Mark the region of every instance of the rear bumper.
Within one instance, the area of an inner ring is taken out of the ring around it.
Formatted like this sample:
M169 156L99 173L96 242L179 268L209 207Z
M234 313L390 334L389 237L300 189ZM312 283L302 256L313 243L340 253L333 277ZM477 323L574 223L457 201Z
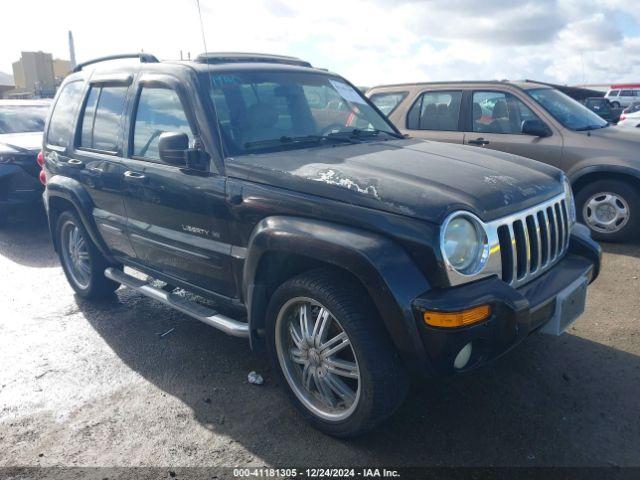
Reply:
M38 203L42 200L42 193L44 188L37 178L31 175L18 165L12 164L0 165L0 209L7 210L15 206Z
M556 313L556 297L563 291L583 278L590 284L597 276L600 268L600 246L592 240L586 227L577 224L572 233L569 249L565 257L547 272L533 281L517 289L511 287L496 277L448 289L433 290L414 300L413 305L428 363L423 370L428 375L445 375L469 370L482 365L502 355L522 341L530 334L544 326ZM447 329L428 326L422 320L422 312L426 310L457 311L485 304L490 304L492 313L488 320L472 326L455 329ZM468 362L463 369L454 369L454 360L463 347L471 342L472 353Z

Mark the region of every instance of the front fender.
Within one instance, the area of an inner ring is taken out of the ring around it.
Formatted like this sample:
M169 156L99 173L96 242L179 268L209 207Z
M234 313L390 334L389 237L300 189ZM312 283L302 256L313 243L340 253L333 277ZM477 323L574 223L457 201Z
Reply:
M55 238L55 216L51 214L51 208L57 199L62 199L72 205L94 244L105 257L109 259L111 256L107 247L98 232L97 226L91 213L93 210L94 205L90 195L82 184L76 180L65 176L57 175L53 175L47 181L44 198L47 211L49 227L54 247L57 252L57 246Z
M412 309L412 300L430 288L427 281L408 255L398 244L380 235L366 231L332 223L296 217L275 216L264 219L256 226L249 241L247 258L245 262L243 280L243 293L248 307L250 328L254 330L263 324L268 298L261 298L258 271L262 257L269 252L289 253L309 258L346 270L359 279L374 303L398 351L409 366L424 366L426 360Z

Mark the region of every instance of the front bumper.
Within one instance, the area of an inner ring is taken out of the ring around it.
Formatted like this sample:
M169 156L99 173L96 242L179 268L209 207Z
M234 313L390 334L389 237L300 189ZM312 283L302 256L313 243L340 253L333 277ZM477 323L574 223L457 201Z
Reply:
M428 363L424 371L429 375L443 375L470 370L486 363L505 353L523 340L530 334L544 326L556 313L556 299L559 293L582 278L591 283L599 274L601 251L599 245L592 240L587 228L577 224L572 232L569 248L564 258L547 272L529 283L516 289L495 277L452 288L432 290L414 300L413 305ZM458 311L486 304L491 306L492 314L486 321L471 326L454 329L439 328L426 325L421 318L425 310L445 311ZM456 356L471 341L471 357L464 367L456 370L454 363Z

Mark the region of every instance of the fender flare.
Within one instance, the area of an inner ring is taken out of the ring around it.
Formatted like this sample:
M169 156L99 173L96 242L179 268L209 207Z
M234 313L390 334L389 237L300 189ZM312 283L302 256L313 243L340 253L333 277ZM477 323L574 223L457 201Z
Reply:
M77 180L65 176L55 175L48 179L45 192L48 221L53 244L55 251L58 248L55 236L55 227L54 220L50 212L51 200L55 198L61 198L72 204L76 213L80 219L94 244L98 249L107 259L112 259L109 251L98 232L98 228L91 214L94 206L93 202L89 194L83 185Z
M250 237L243 275L243 295L246 300L252 343L258 339L253 334L264 325L266 308L268 303L265 286L260 284L260 262L266 253L274 252L295 254L313 259L348 271L362 283L376 307L394 344L409 367L425 364L426 358L412 307L412 300L431 288L426 279L406 252L395 242L378 234L338 224L298 217L275 216L266 218L257 224Z
M629 176L640 180L640 170L636 168L620 165L599 164L601 165L593 165L584 167L574 172L567 174L572 185L574 185L581 179L587 175L594 173L610 173Z

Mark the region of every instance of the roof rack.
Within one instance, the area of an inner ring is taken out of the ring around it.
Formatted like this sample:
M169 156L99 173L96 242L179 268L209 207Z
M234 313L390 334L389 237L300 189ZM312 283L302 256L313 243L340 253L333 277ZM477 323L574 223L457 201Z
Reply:
M108 61L122 59L134 58L138 58L141 63L158 63L159 61L154 55L143 53L134 53L132 54L120 54L101 57L78 64L73 70L73 72L77 72L82 70L85 67L92 64Z
M310 63L295 57L288 56L252 53L215 52L217 53L209 53L201 54L196 57L195 61L199 63L212 64L239 63L272 63L308 67L313 67Z

